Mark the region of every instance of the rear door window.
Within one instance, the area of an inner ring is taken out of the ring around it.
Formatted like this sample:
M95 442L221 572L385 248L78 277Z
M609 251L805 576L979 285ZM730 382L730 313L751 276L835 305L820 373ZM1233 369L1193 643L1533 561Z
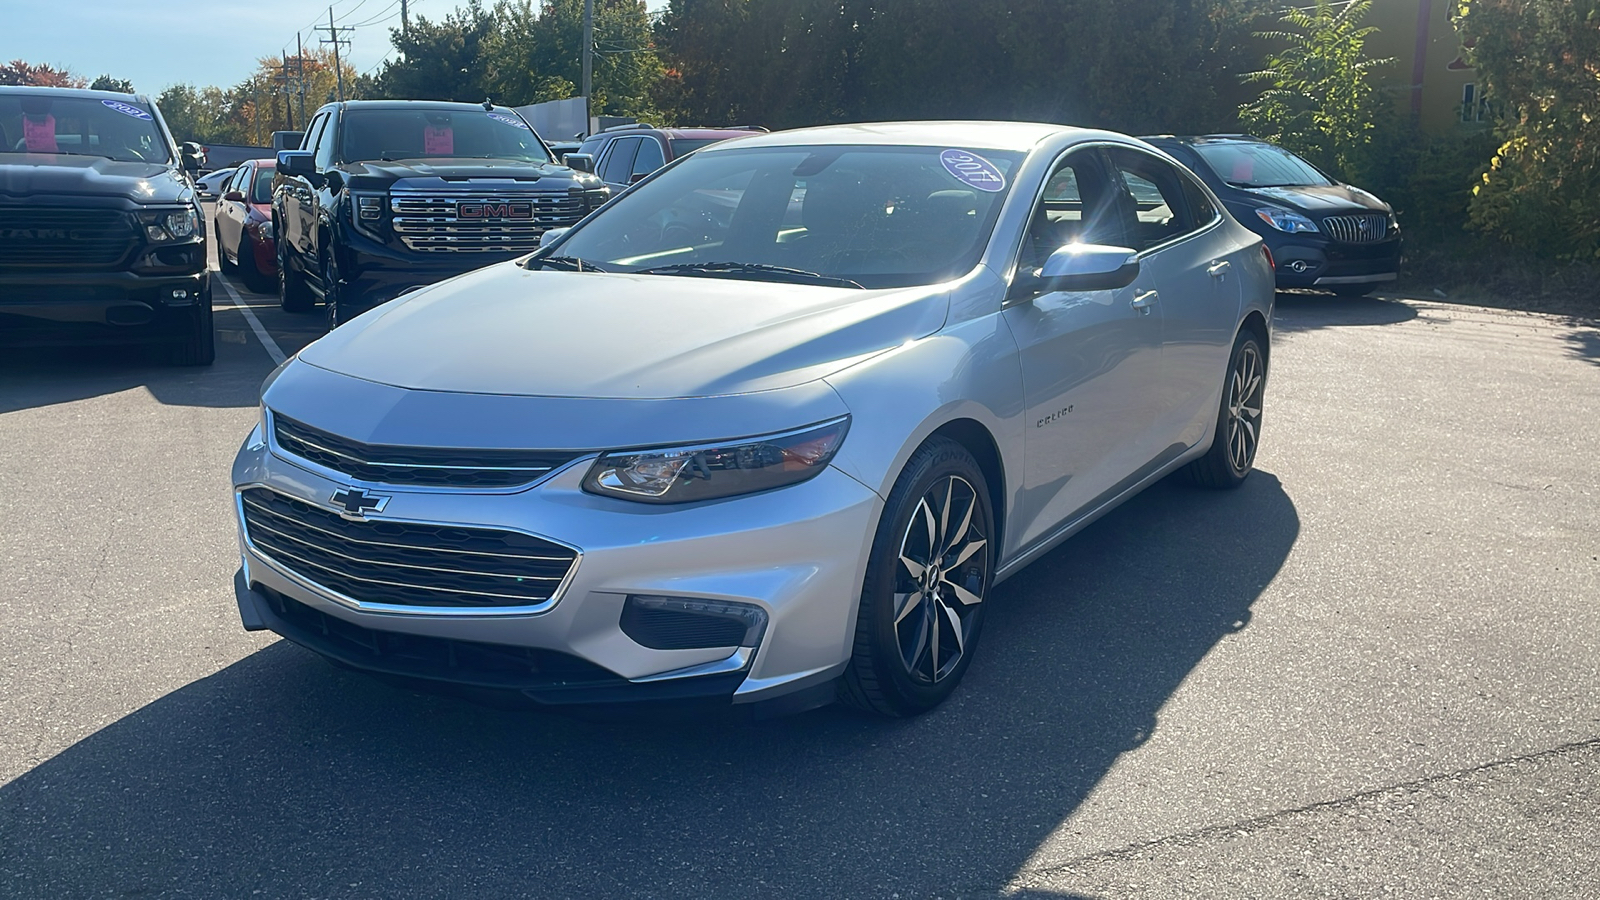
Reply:
M600 178L609 183L626 185L629 181L635 156L638 151L641 140L638 136L614 140L601 166Z
M652 138L644 138L641 142L638 151L631 168L631 175L636 176L647 174L664 165L665 161L662 149L658 141Z

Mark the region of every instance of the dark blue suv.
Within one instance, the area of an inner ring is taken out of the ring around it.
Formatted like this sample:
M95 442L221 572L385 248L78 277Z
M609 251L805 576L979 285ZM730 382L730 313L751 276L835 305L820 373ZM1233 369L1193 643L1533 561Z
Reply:
M1281 288L1318 288L1346 296L1362 296L1397 277L1401 248L1400 229L1390 206L1370 193L1334 179L1286 149L1247 135L1209 135L1188 137L1154 136L1143 139L1183 162L1210 187L1236 219L1262 236L1275 262L1277 286Z

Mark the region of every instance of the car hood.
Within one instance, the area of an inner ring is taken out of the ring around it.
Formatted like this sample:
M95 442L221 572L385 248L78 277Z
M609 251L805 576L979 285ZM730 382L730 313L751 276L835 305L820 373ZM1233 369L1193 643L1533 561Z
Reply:
M140 162L123 162L100 157L41 154L2 154L0 158L0 193L17 196L62 195L119 196L137 203L162 203L185 202L192 197L192 189L169 165Z
M420 390L529 396L649 399L715 396L777 389L810 382L939 329L945 320L949 294L939 287L871 291L702 277L530 271L510 262L479 270L403 297L349 323L302 351L301 360L324 369L378 383Z
M1362 208L1385 212L1389 211L1389 206L1371 193L1349 185L1339 184L1328 186L1297 186L1243 189L1244 193L1280 205L1285 205L1309 212L1324 212Z
M572 170L554 163L542 164L516 160L496 159L469 159L430 158L391 161L371 161L347 164L342 168L350 177L375 176L388 180L421 179L515 178L572 177Z

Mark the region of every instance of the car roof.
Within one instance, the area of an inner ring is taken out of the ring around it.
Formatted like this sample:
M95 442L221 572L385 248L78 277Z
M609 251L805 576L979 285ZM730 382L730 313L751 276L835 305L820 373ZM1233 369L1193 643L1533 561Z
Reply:
M1048 139L1060 136L1125 138L1125 136L1102 131L1045 123L987 121L913 121L822 126L767 133L756 132L734 143L707 147L703 153L735 147L742 149L761 146L831 145L931 146L1026 151Z
M1211 134L1203 135L1179 136L1175 135L1157 135L1141 136L1140 139L1152 144L1173 143L1182 144L1191 146L1205 144L1240 143L1271 144L1267 140L1246 134Z
M762 133L766 132L746 128L686 127L663 127L655 130L672 139L721 139Z
M11 94L27 93L90 99L109 99L125 101L131 100L147 104L151 101L144 95L140 94L78 88L66 88L30 85L0 85L0 93Z
M424 106L435 108L487 111L482 102L477 103L435 100L349 100L341 102L346 109L398 109L402 110ZM492 110L514 112L514 107L495 105Z

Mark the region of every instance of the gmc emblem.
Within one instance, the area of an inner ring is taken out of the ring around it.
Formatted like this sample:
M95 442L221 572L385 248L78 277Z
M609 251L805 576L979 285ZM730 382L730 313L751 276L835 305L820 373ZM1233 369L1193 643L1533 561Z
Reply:
M457 218L462 219L531 219L535 216L533 203L525 201L473 201L457 203Z

